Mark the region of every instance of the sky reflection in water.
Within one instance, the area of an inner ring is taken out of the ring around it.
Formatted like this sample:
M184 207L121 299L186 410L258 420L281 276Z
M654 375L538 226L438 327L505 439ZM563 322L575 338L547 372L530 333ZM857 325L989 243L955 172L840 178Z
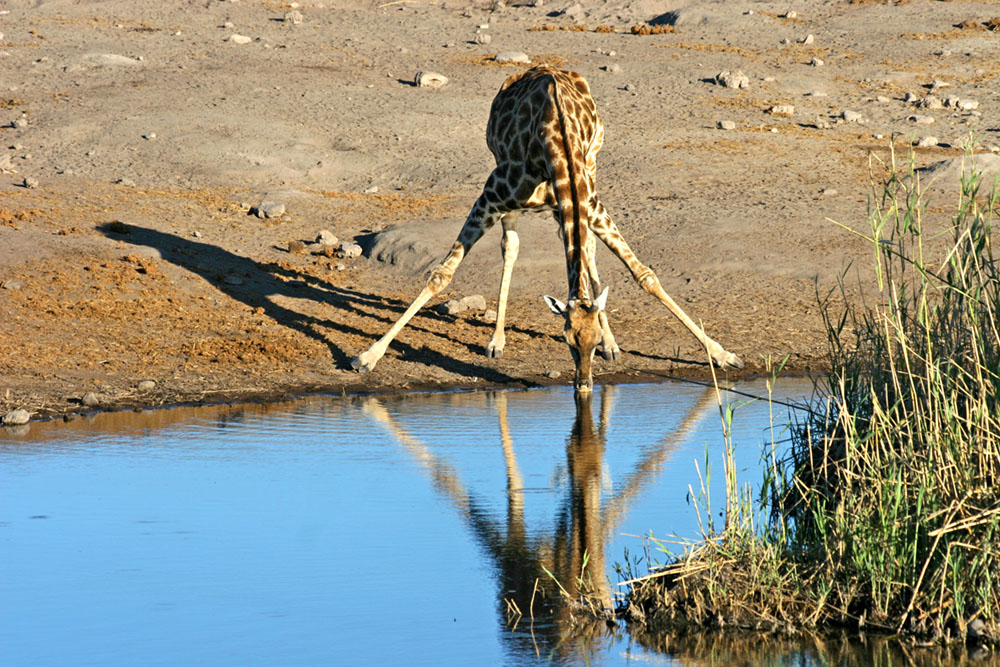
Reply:
M552 593L545 568L572 590L586 553L591 573L611 573L627 549L641 556L642 540L624 534L698 535L697 518L686 497L709 451L714 505L722 507L721 426L714 392L696 384L598 386L592 401L577 402L569 389L346 398L311 398L291 403L99 415L91 421L33 425L27 436L0 435L0 641L5 664L357 664L535 664L541 661L608 664L671 662L598 623L570 632L567 612ZM738 407L734 435L743 479L757 485L761 443L768 439L766 402ZM809 381L781 380L776 388L782 398L808 395ZM506 598L513 600L525 615L518 624L508 623ZM602 595L610 598L618 587L594 575ZM750 393L767 394L760 382L740 387ZM534 593L537 578L550 593Z

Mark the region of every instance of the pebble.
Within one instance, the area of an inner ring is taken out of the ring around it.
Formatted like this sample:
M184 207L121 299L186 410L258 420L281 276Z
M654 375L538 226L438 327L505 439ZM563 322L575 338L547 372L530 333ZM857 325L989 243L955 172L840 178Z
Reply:
M338 250L338 254L341 258L352 259L362 256L363 251L362 247L356 243L345 241L340 243Z
M314 242L323 245L336 245L339 239L331 231L323 229L319 232Z
M602 69L607 72L613 74L621 72L621 67L616 63L605 65Z
M23 180L23 185L25 188L32 189L39 187L39 181L32 177L25 177Z
M3 289L12 290L16 290L20 289L25 285L22 281L14 279L10 280L0 281L0 285Z
M933 89L937 89L951 87L951 84L945 81L941 80L934 80L930 87Z
M790 19L794 19L797 18L797 12L793 11L794 10L790 10L785 12L785 13L780 15L780 18Z
M81 399L82 405L89 407L94 407L100 405L100 400L95 392L86 392Z
M497 54L494 58L495 62L500 63L507 63L530 64L531 61L528 55L519 51L506 51Z
M820 67L824 65L824 61L822 59L815 57L813 57L810 62L809 64L814 67Z
M495 323L499 314L496 311L488 308L482 314L480 318L483 321L487 323Z
M838 193L836 189L832 188L824 188L820 193L820 197L830 197L835 195Z
M202 237L202 233L199 231L196 230L192 232L192 236L196 238L200 238Z
M910 103L917 102L920 98L915 94L911 92L907 92L904 97L904 102Z
M261 202L255 209L255 213L258 218L275 218L279 217L285 213L286 208L284 203L269 200Z
M476 36L474 41L478 44L482 45L486 45L490 44L492 38L490 34L486 33L480 33L476 35Z
M806 94L807 97L825 98L829 95L824 91L819 90L815 90L807 93Z
M919 147L933 147L938 145L939 141L937 137L931 136L927 136L920 138L916 145Z
M448 78L442 74L431 71L421 71L416 74L414 81L417 87L439 88L448 83Z
M478 312L486 311L487 306L485 298L481 295L476 294L457 299L450 300L438 306L437 310L445 314L452 315L456 315L471 310Z
M719 120L716 124L717 129L726 130L734 130L736 127L736 123L731 120Z
M143 380L138 383L137 388L140 391L149 391L153 390L156 386L156 382L151 380Z
M237 44L246 44L252 41L252 37L236 34L231 34L227 41Z
M841 118L846 122L860 123L863 122L863 117L861 113L855 111L849 110L844 110L841 114Z
M6 413L2 419L2 424L7 425L14 426L26 424L30 419L30 414L27 410L21 409L16 409Z
M136 187L136 183L132 180L127 178L120 178L115 181L116 185L117 184L128 187Z
M579 3L575 3L562 10L559 14L565 16L576 19L583 17L585 12L583 6Z
M926 125L933 124L936 120L931 116L916 115L912 115L907 118L908 122L909 121L919 125Z
M298 11L295 10L284 13L283 20L285 23L289 23L297 25L303 23L304 17L302 13Z
M886 96L880 95L876 97L876 101L882 104L886 104L892 101L891 100L888 96Z
M924 109L933 110L944 108L943 102L937 97L933 95L927 95L920 100L917 104L917 106Z
M299 240L288 241L288 252L294 254L299 254L305 252L306 248L306 244Z
M814 37L812 34L808 34L807 36L799 40L799 43L806 45L811 45L814 41Z
M229 285L238 286L244 283L243 279L238 276L231 274L227 274L223 279L224 283Z
M794 113L795 110L793 105L774 105L767 112L774 116L787 117L791 117Z
M155 140L157 136L156 133L149 133L141 136L143 137L141 138L148 140Z
M961 100L958 104L958 108L965 111L970 111L978 108L979 102L975 100L968 99L966 100Z
M377 193L379 189L377 185L373 185L362 191L366 194L373 194Z
M749 78L740 70L730 71L726 70L718 73L715 78L716 84L729 88L749 88Z
M555 379L559 378L561 374L559 371L555 370L550 370L545 372L545 377L546 377L550 379Z
M11 123L11 127L18 129L22 128L27 127L29 121L25 118L21 117L16 119Z

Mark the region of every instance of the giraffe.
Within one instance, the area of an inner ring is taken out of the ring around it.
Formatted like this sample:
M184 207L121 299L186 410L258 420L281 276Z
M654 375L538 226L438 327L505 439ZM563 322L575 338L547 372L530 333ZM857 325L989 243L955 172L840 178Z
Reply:
M605 359L618 360L621 353L609 326L605 310L607 287L601 290L595 260L597 237L626 265L637 283L669 309L706 348L715 364L722 369L742 369L742 361L709 337L663 289L655 272L636 257L596 194L596 155L602 145L604 130L588 85L582 76L543 64L507 78L492 104L486 132L487 143L496 163L448 255L432 271L421 293L382 337L350 362L355 371L371 371L396 336L424 305L447 286L468 251L499 219L503 230L501 242L503 264L495 330L486 350L487 357L501 358L505 344L504 330L510 278L518 253L517 216L522 209L548 210L554 213L565 250L569 295L567 303L546 295L545 301L551 310L564 319L564 337L575 363L574 387L578 393L592 392L592 359L599 346Z

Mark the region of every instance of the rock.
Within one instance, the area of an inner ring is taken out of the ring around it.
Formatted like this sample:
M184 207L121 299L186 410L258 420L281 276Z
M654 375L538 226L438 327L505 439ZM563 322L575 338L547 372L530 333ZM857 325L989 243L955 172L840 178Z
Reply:
M813 57L810 62L809 64L812 66L816 67L820 67L824 65L824 61L821 59L817 57Z
M799 40L799 43L806 45L811 45L814 41L814 37L812 34L808 34L807 36Z
M136 183L132 180L127 178L120 178L115 181L115 183L126 187L136 187Z
M449 315L455 315L472 310L472 311L479 312L485 311L487 306L485 298L480 294L463 297L462 299L450 300L438 306L437 310L442 313Z
M196 230L192 232L192 236L196 238L200 238L202 237L202 233L199 231Z
M936 121L932 116L912 115L908 116L907 120L913 123L920 125L927 125L932 124Z
M749 88L749 78L739 69L734 71L723 71L717 74L715 78L716 84L729 88Z
M927 95L920 100L916 105L920 108L931 110L941 109L945 106L940 99L933 95Z
M448 78L442 74L431 71L421 71L416 74L414 81L417 87L439 88L448 83Z
M487 323L495 323L499 314L495 310L487 308L482 314L480 318L483 321Z
M916 144L919 147L933 147L938 145L939 141L937 137L931 136L926 136L919 139Z
M29 123L27 118L21 117L12 121L11 126L16 129L21 129L27 127Z
M941 80L934 80L931 85L930 84L931 89L940 89L944 88L951 87L951 84L945 81Z
M110 232L118 234L131 234L132 230L127 224L121 221L116 220L107 224L107 228Z
M16 426L26 424L30 419L30 414L27 410L21 409L16 409L6 413L1 420L3 425Z
M306 244L299 240L288 241L288 252L294 254L300 254L305 252L306 248Z
M39 187L39 181L32 177L25 177L23 180L23 187L30 189L33 189Z
M967 631L970 638L974 640L978 640L984 636L986 629L986 624L982 619L976 618L967 625Z
M353 259L361 256L363 252L362 248L359 244L345 241L340 244L337 253L340 258Z
M969 156L958 156L939 161L927 166L916 170L922 185L927 188L934 188L945 193L953 193L960 187L961 179L975 171L981 173L983 183L992 183L994 179L1000 176L1000 155L988 153L976 153Z
M16 290L20 289L25 285L22 281L14 279L10 280L6 280L0 281L0 288L11 290Z
M82 405L89 407L94 407L100 405L100 400L95 392L86 392L81 399Z
M830 197L835 195L839 192L833 188L824 188L820 193L820 197Z
M550 370L545 372L545 377L552 379L558 379L561 374L558 370Z
M480 33L476 35L476 36L474 41L478 44L482 45L486 45L490 44L491 40L491 35L487 33Z
M791 117L794 113L795 110L793 105L776 105L767 110L772 116L782 117Z
M844 110L841 114L841 118L846 122L860 123L863 122L863 117L861 113L855 111L849 110Z
M138 383L137 388L140 391L147 392L153 390L156 386L156 382L151 380L143 380Z
M283 22L293 24L295 25L302 24L304 20L304 17L302 13L296 10L291 10L293 11L286 12L283 17Z
M881 104L886 104L891 102L891 98L890 98L886 96L880 95L876 97L876 101Z
M602 69L607 72L612 74L619 73L621 70L621 66L615 63L606 65Z
M736 127L736 123L731 120L719 120L716 124L716 128L723 130L734 130Z
M959 101L958 108L964 111L970 111L978 108L979 102L975 100L969 99Z
M229 285L238 286L244 284L244 280L238 276L233 274L227 274L223 279L224 283Z
M911 92L907 92L904 96L903 100L908 103L912 103L916 102L921 98L915 94Z
M319 232L314 242L321 245L336 245L339 240L331 231L323 229Z
M494 58L495 62L500 63L530 64L531 60L527 54L517 51L506 51L497 54Z
M575 3L559 11L558 15L576 19L582 18L585 14L585 11L583 7L580 3Z
M818 90L814 90L809 92L804 95L808 97L825 98L829 95L824 91Z
M252 41L252 38L247 36L236 34L231 34L227 41L231 42L235 44L246 44Z
M794 10L790 10L788 11L787 11L783 14L779 15L780 18L790 19L794 19L797 18L797 12L793 11Z
M285 213L286 208L284 203L268 200L269 201L264 201L257 205L253 211L257 217L262 219L267 218L275 218L279 217Z

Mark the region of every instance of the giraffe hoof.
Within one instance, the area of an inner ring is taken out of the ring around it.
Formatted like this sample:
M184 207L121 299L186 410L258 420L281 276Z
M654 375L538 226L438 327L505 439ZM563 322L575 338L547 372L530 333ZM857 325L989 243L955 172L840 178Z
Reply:
M611 361L619 361L621 358L621 353L619 348L616 345L615 347L602 349L602 355L604 359Z
M486 353L486 357L496 359L502 358L503 354L503 347L494 347L492 344L487 347Z
M374 369L375 363L373 362L368 362L363 359L364 355L363 354L355 357L351 360L350 364L353 370L363 374L369 372Z
M726 352L714 361L720 369L727 370L738 370L744 367L743 361L736 355L731 353Z

